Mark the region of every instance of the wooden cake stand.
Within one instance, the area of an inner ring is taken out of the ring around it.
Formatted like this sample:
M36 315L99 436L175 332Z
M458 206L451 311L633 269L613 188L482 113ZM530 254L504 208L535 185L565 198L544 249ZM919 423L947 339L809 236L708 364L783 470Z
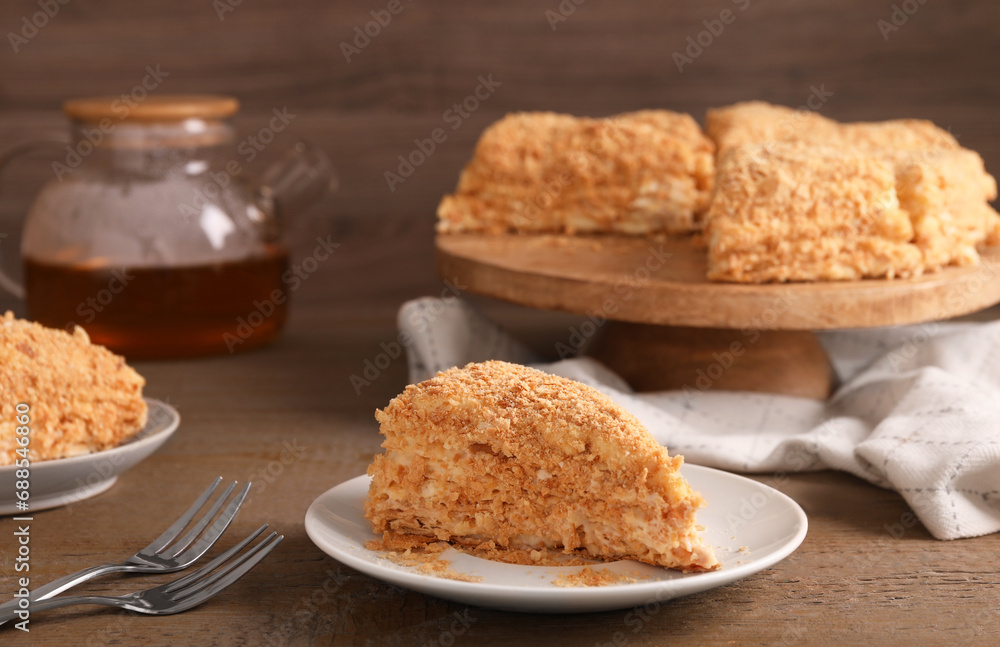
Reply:
M986 250L980 267L951 268L915 279L751 285L711 282L706 279L707 253L687 239L655 240L620 237L585 237L554 235L520 235L449 234L436 237L437 274L476 293L531 307L570 312L588 317L555 351L579 350L585 343L587 352L613 369L638 390L693 389L747 390L825 399L831 390L832 376L828 360L812 331L910 324L945 319L981 310L1000 302L1000 247Z

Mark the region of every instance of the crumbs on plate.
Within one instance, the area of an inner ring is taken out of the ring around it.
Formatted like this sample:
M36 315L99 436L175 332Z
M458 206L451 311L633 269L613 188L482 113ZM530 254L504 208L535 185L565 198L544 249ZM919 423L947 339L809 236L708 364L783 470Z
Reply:
M560 550L543 549L539 550L529 549L507 549L497 546L494 541L490 540L471 548L469 547L455 546L456 549L471 555L485 559L514 565L535 566L585 566L600 562L581 553L567 553Z
M379 553L379 557L400 566L414 567L418 573L446 579L468 582L481 582L482 578L478 576L473 576L458 572L451 568L451 561L443 558L439 554L450 546L445 542L438 541L425 543L415 541L411 542L389 541L380 539L365 541L365 547L369 550Z
M552 581L552 584L558 587L587 587L606 586L635 583L640 580L650 579L636 572L628 573L617 573L605 568L597 569L585 567L571 574L561 575Z
M448 547L476 557L516 565L553 567L582 566L581 570L557 576L551 583L558 587L598 587L634 583L641 580L649 580L648 576L635 571L621 573L605 568L594 568L595 560L555 550L502 549L492 541L484 542L474 547L455 545L422 537L393 535L389 538L365 541L365 547L369 550L379 553L379 557L399 566L415 568L418 573L446 579L469 582L482 582L482 577L469 575L455 571L451 566L451 561L440 556Z

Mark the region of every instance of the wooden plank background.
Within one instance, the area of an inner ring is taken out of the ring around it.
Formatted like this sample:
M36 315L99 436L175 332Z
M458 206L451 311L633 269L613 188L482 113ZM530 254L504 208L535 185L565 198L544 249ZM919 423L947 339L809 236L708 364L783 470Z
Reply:
M163 496L164 482L196 491L208 471L248 479L277 458L285 437L302 443L312 451L240 516L233 537L266 520L289 535L286 545L241 585L201 611L157 623L130 615L69 613L38 625L33 644L128 643L254 643L266 631L275 644L390 644L435 641L461 606L398 591L337 566L311 545L300 526L307 504L330 485L361 472L379 442L371 412L404 387L405 361L396 361L372 387L356 395L348 378L396 338L395 315L402 300L443 291L432 266L432 216L441 194L451 190L483 127L510 111L547 109L598 116L653 106L688 111L701 120L707 107L756 98L799 107L819 88L829 95L821 112L841 119L931 118L983 154L989 170L1000 175L1000 3L971 0L719 0L660 2L636 0L508 0L501 2L400 0L403 9L348 63L340 47L391 0L4 0L0 10L0 149L33 133L64 127L60 101L74 96L128 92L153 65L169 74L158 91L232 93L244 103L239 125L244 134L262 127L275 107L287 107L297 117L267 153L302 137L323 146L340 172L341 191L295 230L296 259L308 254L316 237L332 234L344 244L294 296L289 329L275 345L254 353L184 362L143 363L151 394L179 405L185 421L172 443L101 498L47 513L37 549L38 581L105 559L110 545L140 546L148 525L148 502ZM996 631L995 536L960 542L933 542L919 524L898 539L886 530L911 514L898 496L841 474L796 475L787 488L812 517L810 536L795 556L753 579L665 606L634 636L626 612L532 619L479 609L465 644L561 643L650 644L840 643L936 641L947 645ZM18 219L41 182L52 179L51 160L42 155L0 177L0 257L17 241ZM495 317L543 353L567 338L571 319L481 301ZM448 138L407 181L390 192L383 175L437 127L447 128ZM482 74L501 84L455 131L443 113L474 91ZM735 18L680 72L672 55L682 51L726 10ZM40 10L39 3L60 8L15 54L9 36ZM329 571L342 590L302 618L302 604L324 586ZM884 36L878 24L894 17L901 25ZM553 28L546 13L573 10ZM22 306L0 293L0 309ZM170 498L175 506L188 499L186 490ZM70 550L65 537L82 537Z
M388 0L329 2L322 0L67 0L17 0L0 5L0 129L0 146L38 129L62 127L58 104L70 96L125 93L141 81L148 64L169 73L157 92L217 92L234 94L244 102L240 127L248 133L265 123L272 108L285 106L298 117L272 148L276 149L297 137L312 140L328 150L339 171L343 187L325 210L332 217L376 218L392 215L431 219L440 194L451 190L483 127L509 111L548 109L595 116L654 106L687 111L702 120L706 107L755 98L796 106L805 104L816 87L831 93L821 111L846 120L925 116L954 131L964 144L981 151L993 173L1000 173L1000 131L994 117L1000 98L1000 3L965 0L945 2L846 0L718 0L660 3L635 0L509 0L503 3L399 0L400 11L348 62L340 46L389 4ZM391 192L383 175L436 127L444 127L449 137L407 181ZM442 113L474 92L481 74L501 85L454 131ZM734 19L680 72L672 57L728 9ZM60 8L15 54L9 38L40 10L39 2ZM44 178L52 172L41 163L34 174ZM562 6L565 21L552 22Z

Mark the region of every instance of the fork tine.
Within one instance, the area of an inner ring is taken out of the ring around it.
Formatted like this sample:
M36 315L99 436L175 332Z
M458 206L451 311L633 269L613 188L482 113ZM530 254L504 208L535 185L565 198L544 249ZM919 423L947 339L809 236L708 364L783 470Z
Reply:
M193 518L198 511L212 495L222 480L221 475L208 487L182 516L162 534L150 544L150 548L156 552L161 551L175 539L184 529Z
M213 571L252 541L269 526L265 523L247 537L229 549L217 556L208 563L195 571L187 575L176 580L164 589L164 593L175 591L188 585Z
M172 592L171 598L178 602L184 601L191 602L207 599L223 589L236 580L262 560L275 546L283 540L283 536L276 539L278 533L273 532L251 549L229 561L222 567L180 590L169 588L166 592ZM193 600L191 596L199 596Z
M204 513L195 525L179 540L169 548L168 558L175 558L189 546L190 546L201 533L211 522L231 494L236 485L234 480L226 489L214 502L208 511Z
M191 599L187 602L197 604L209 599L239 579L267 556L284 538L283 534L275 537L276 533L272 532L265 540L255 548L255 554L248 559L241 560L241 563L226 570L218 580L203 590L196 599Z
M248 482L234 498L197 542L181 554L174 555L179 561L188 563L201 557L218 539L226 530L236 515L248 494L252 484Z

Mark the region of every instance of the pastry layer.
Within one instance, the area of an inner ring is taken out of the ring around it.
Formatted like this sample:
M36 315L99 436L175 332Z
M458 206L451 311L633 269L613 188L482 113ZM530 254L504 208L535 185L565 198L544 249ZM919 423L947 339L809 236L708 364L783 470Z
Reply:
M979 262L978 246L1000 244L1000 217L987 202L996 198L997 186L976 152L962 148L951 134L927 121L909 119L880 122L839 123L813 112L756 102L747 102L708 111L705 128L719 148L717 183L744 182L745 153L737 165L726 166L726 158L746 148L770 163L757 165L754 171L779 184L788 174L797 175L796 183L824 181L821 173L806 171L808 164L784 159L790 146L815 153L817 161L835 159L839 150L846 158L866 157L889 168L894 176L894 197L887 202L902 211L910 221L911 237L905 241L891 235L888 240L866 237L825 240L811 239L803 234L828 235L829 223L810 225L808 215L800 212L792 222L779 214L772 226L780 229L782 221L802 234L781 241L767 240L737 258L726 253L756 234L740 232L734 224L743 219L732 199L720 189L708 218L722 217L718 225L708 224L714 243L710 248L710 279L748 282L842 279L873 277L912 276L951 265L973 265ZM878 207L856 207L843 213L842 230L848 231L859 209L870 213ZM909 242L920 252L920 263L914 268L911 249L898 247L898 243ZM851 192L848 183L815 194ZM828 169L833 182L840 182L844 167ZM811 208L802 203L794 206L776 203L774 208ZM829 222L837 213L817 208ZM890 218L899 233L899 223Z
M740 282L844 280L872 277L904 277L922 273L922 254L912 242L914 234L909 215L900 208L892 166L880 159L855 151L805 145L773 143L739 146L729 151L720 163L716 195L708 216L709 278Z
M17 404L26 404L29 408L30 441L28 458L33 462L88 454L113 447L134 436L146 425L147 405L142 398L143 378L125 363L123 358L91 343L83 329L77 327L72 334L14 318L9 311L0 320L0 465L12 464L21 457L17 454Z
M713 146L690 115L658 110L646 110L603 119L580 118L554 113L515 113L486 128L477 145L473 158L462 173L456 192L444 198L438 208L438 231L607 233L642 234L659 232L678 233L697 230L707 205L714 174Z
M596 558L631 559L686 570L707 570L719 567L711 549L699 537L693 513L704 503L678 472L683 458L670 456L633 417L593 388L522 366L492 361L449 370L406 390L377 415L384 438L385 453L377 456L368 470L373 479L364 513L376 532L390 536L417 536L474 546L491 541L504 548L554 548L569 551L582 549Z
M908 151L948 149L960 149L957 140L948 132L925 120L907 119L872 122L841 123L809 110L799 110L758 101L751 101L708 110L706 117L706 132L715 143L720 155L737 146L773 141L831 146L849 146L869 151Z

